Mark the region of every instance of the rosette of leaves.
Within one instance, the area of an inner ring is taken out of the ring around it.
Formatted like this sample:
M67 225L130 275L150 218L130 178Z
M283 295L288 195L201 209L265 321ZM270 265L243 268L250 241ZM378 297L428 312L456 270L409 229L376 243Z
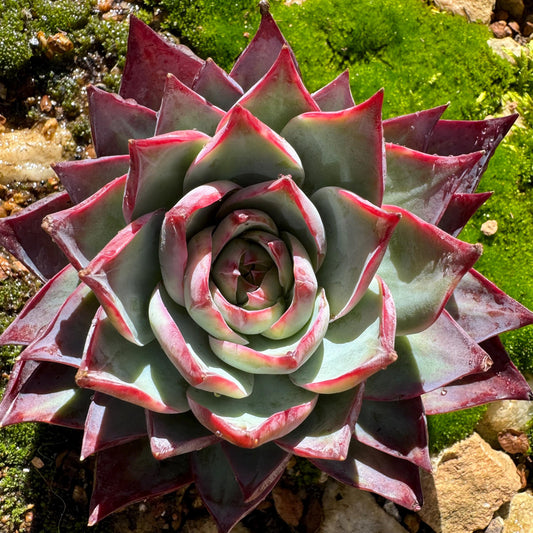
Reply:
M497 334L532 323L533 315L472 268L482 250L455 237L488 195L474 192L493 152L514 121L516 116L469 122L440 119L446 106L382 121L382 91L357 106L351 96L347 71L312 95L305 89L293 54L263 2L260 28L229 74L180 45L169 43L136 18L131 18L128 54L119 95L88 87L92 132L97 158L56 164L55 169L65 189L0 222L1 243L46 283L0 338L2 342L26 346L16 364L0 408L1 425L38 420L84 430L81 458L97 454L90 524L132 502L166 493L193 482L222 531L227 531L269 494L293 454L305 458L339 481L377 493L412 510L422 503L419 469L430 469L425 416L506 398L529 399L530 389L504 350Z

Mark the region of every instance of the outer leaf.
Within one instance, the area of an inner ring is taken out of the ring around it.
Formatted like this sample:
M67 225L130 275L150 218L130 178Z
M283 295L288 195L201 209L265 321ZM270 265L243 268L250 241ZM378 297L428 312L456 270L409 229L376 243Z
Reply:
M135 16L131 16L128 43L128 52L121 82L120 95L125 98L135 98L140 104L156 110L159 108L166 77L168 73L175 75L189 88L204 62L194 54L186 46L173 44L164 39Z
M90 504L91 512L88 525L93 525L111 513L121 508L146 498L151 498L175 491L193 481L192 472L190 466L190 459L188 455L159 461L152 456L148 442L143 438L135 441L100 452L97 457L94 487Z
M432 469L428 449L427 426L421 399L417 397L412 399L394 402L387 401L383 402L365 399L355 427L355 438L361 443L396 457L407 460L429 471Z
M222 109L227 110L243 95L243 88L233 79L210 58L208 58L194 80L192 88L198 94L206 98L206 100Z
M216 522L221 533L228 533L235 524L255 508L268 494L281 475L270 482L255 498L250 500L245 498L236 480L231 466L222 449L220 444L193 453L192 458L192 464L196 486L204 503Z
M160 460L202 449L218 442L220 438L208 430L197 421L193 414L189 412L174 415L155 413L147 410L147 422L150 439L150 444L152 453L156 459Z
M328 84L311 95L320 108L321 111L331 112L350 108L355 105L350 86L349 71L345 70L336 78Z
M460 156L440 156L430 155L393 144L386 144L387 162L387 185L384 196L385 203L402 207L415 215L432 224L436 224L441 218L452 198L454 192L467 174L471 171L485 153L477 152Z
M422 501L422 494L418 467L409 462L396 458L352 440L348 458L344 461L330 461L309 459L312 463L325 472L342 483L377 493L394 502L413 511L419 511Z
M209 135L214 135L217 126L225 113L217 107L211 104L171 74L168 73L161 102L161 106L157 114L156 135L182 130L189 130L196 129Z
M320 267L326 254L326 239L324 227L319 213L315 206L290 177L283 176L274 181L268 181L247 187L235 193L224 202L218 216L223 217L232 211L243 208L254 208L266 212L276 223L279 230L292 233L304 245L316 272Z
M126 176L122 176L110 182L84 201L72 207L46 216L43 221L42 227L52 238L77 270L85 268L89 263L100 251L126 224L122 215L121 208L126 180Z
M187 382L197 388L219 394L240 398L250 395L253 385L253 376L242 372L227 365L214 356L208 344L207 335L189 316L184 308L175 304L169 297L162 287L158 286L154 292L150 303L149 314L151 325L158 341L170 360L176 367Z
M348 109L332 113L326 112L305 113L294 118L284 128L281 133L296 150L301 158L305 174L305 190L309 195L324 186L338 186L353 192L377 205L381 205L384 186L385 156L381 115L383 92L381 91L365 102Z
M0 344L8 344L27 345L43 334L50 321L50 317L54 316L65 301L79 283L77 272L71 265L67 265L41 288L28 302L12 323L6 328L0 337Z
M145 410L137 406L100 393L95 393L89 408L85 422L84 432L80 458L82 460L97 452L146 436Z
M412 398L458 379L466 375L487 371L492 363L490 358L455 322L445 310L432 325L422 332L396 338L396 350L399 358L385 370L372 376L366 381L365 398L383 401L392 401Z
M128 153L128 139L134 139L150 137L154 134L156 122L156 112L131 100L125 100L121 96L107 92L90 85L87 89L92 138L96 154L100 157L105 156L110 156Z
M67 265L67 260L61 251L41 228L42 219L49 214L69 207L71 203L67 191L50 195L32 204L23 210L13 215L0 219L0 244L4 247L18 259L30 270L42 280L46 280L51 278Z
M188 410L185 394L187 384L175 370L157 342L153 342L145 346L136 346L119 335L101 308L97 313L88 337L86 347L76 380L81 387L92 389L157 412L166 413L180 413Z
M289 46L268 10L268 6L266 2L260 2L261 16L261 23L254 37L245 50L236 61L230 74L231 77L238 82L245 92L249 90L255 83L261 79L272 66L279 54L283 46ZM296 60L293 54L293 59L296 65Z
M329 309L323 288L317 295L312 315L306 325L293 336L279 340L270 340L260 335L249 337L249 345L244 345L225 340L209 337L210 346L214 353L223 361L236 368L255 374L284 374L291 373L302 366L315 352L319 347L328 327Z
M275 441L280 447L299 456L311 458L343 461L347 458L350 444L362 402L364 385L339 394L325 395L320 396L316 406L308 418L299 426L289 434Z
M129 155L118 155L114 156L102 157L94 159L88 159L72 161L62 161L53 165L53 169L58 176L62 184L68 192L73 203L79 203L95 193L112 180L127 173L129 166Z
M78 367L82 358L85 341L91 325L92 320L98 308L99 304L94 295L86 285L80 284L70 295L58 311L41 336L31 343L24 351L22 355L23 359L30 359L53 362Z
M428 152L427 147L433 129L448 106L447 104L435 108L419 111L411 114L390 118L383 121L384 134L386 142L393 143L407 147L411 149L423 152ZM465 152L459 152L458 155Z
M533 394L527 382L511 361L498 337L494 337L479 344L490 356L494 364L485 372L470 375L438 388L422 396L424 407L427 414L438 414L471 407L493 401L505 399L526 400L533 401Z
M438 226L445 231L453 236L457 236L462 230L473 215L486 200L491 197L492 192L485 192L483 193L457 193L453 194L451 200L442 216L438 222Z
M243 186L276 178L280 175L290 175L298 183L302 182L304 173L298 155L285 139L280 136L238 104L226 116L224 121L215 135L200 152L188 170L184 182L184 191L187 192L200 185L213 181L214 178L218 180L229 180Z
M187 393L191 409L199 421L214 433L235 445L247 448L255 448L289 433L309 415L317 402L317 395L294 386L287 377L261 375L255 377L253 393L245 399L236 399L225 397L217 397L210 393L190 388Z
M188 259L187 246L187 241L199 230L214 223L215 215L219 208L222 200L226 195L240 187L230 182L218 181L197 187L182 197L176 205L166 213L161 232L159 258L164 285L170 296L180 305L184 305L183 280Z
M424 330L436 320L448 299L460 280L473 265L483 251L480 245L471 245L455 239L436 227L423 221L405 210L394 206L383 206L386 211L400 213L402 217L393 234L378 271L390 289L396 304L398 336Z
M129 145L131 162L127 180L123 206L124 218L129 222L145 214L161 208L169 209L182 195L182 186L185 173L200 150L209 141L209 136L198 131L188 130L135 141L131 141Z
M350 311L362 297L377 270L393 231L400 218L398 214L385 212L349 191L335 187L324 187L316 192L311 199L318 210L325 227L328 250L325 260L317 275L320 286L325 288L329 303L332 320L336 320Z
M79 276L95 293L110 319L121 334L127 339L136 344L143 345L151 341L153 336L148 320L148 306L152 291L160 279L159 265L153 260L157 256L159 231L162 219L162 212L155 212L137 219L117 234L89 264L86 268L79 272Z
M17 363L0 407L0 427L23 422L43 422L83 430L85 418L90 401L91 393L77 387L74 378L77 369L68 366L45 362L21 361Z
M237 103L248 110L256 117L275 131L280 132L290 119L303 113L314 111L319 111L319 108L303 84L289 47L283 46L275 62L263 78L248 91Z
M328 394L342 392L354 387L379 370L383 369L396 360L396 354L393 348L395 325L394 305L389 291L379 278L373 283L359 303L350 313L330 324L322 343L309 361L289 376L296 385L315 392Z
M461 280L447 304L446 308L451 315L458 323L477 343L504 332L533 324L533 313L499 289L499 288L472 268Z

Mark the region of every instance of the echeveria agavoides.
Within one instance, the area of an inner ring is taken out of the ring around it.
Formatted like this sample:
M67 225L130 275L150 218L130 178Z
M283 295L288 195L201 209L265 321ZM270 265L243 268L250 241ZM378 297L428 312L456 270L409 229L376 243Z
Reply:
M482 250L455 238L483 199L474 191L491 155L514 121L514 116L475 122L441 120L445 106L382 121L382 90L363 103L353 103L347 71L312 95L302 81L294 55L263 2L260 28L229 74L182 46L167 42L137 18L131 17L128 55L118 96L90 86L88 96L96 159L59 163L54 167L66 189L0 221L1 243L46 283L0 338L1 342L26 346L15 366L0 408L1 425L38 420L84 430L81 457L97 456L90 524L124 506L193 483L223 533L260 503L278 481L292 453L305 458L339 481L379 494L407 508L418 509L422 502L419 468L430 469L425 414L450 411L505 398L530 399L530 389L505 352L496 335L532 323L533 314L472 269Z

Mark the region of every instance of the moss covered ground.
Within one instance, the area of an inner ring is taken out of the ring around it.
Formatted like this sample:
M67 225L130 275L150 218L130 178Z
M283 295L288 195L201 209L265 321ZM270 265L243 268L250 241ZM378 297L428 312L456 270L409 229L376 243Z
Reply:
M532 250L533 204L533 102L533 60L524 57L514 65L490 52L486 42L490 36L487 28L435 10L422 0L308 0L302 5L285 6L280 0L271 2L274 15L298 57L306 85L314 91L348 67L355 100L361 102L383 86L385 90L384 117L389 117L451 102L444 118L477 119L505 113L504 104L512 102L522 116L523 128L515 128L496 153L479 188L496 192L467 225L460 237L470 242L482 242L485 251L476 268L509 294L533 309ZM126 46L127 22L121 17L105 19L93 0L0 0L0 87L6 96L0 99L0 112L10 121L40 119L39 97L47 93L58 103L81 143L88 142L88 127L83 111L83 86L89 79L116 91ZM71 432L29 424L0 430L0 531L30 530L29 515L39 516L40 531L85 531L86 501L73 499L73 487L61 487L62 462L57 462L58 454L76 448L76 439ZM132 8L155 28L172 34L203 57L211 57L228 69L254 33L259 20L255 0L235 0L229 3L206 0L148 0L132 3ZM483 408L429 418L433 451L469 434L483 412ZM0 327L6 326L20 308L31 290L31 281L21 276L5 280L0 288ZM523 372L533 374L533 327L503 335L508 352ZM48 37L62 30L73 44L72 50L50 57L34 38L40 30ZM0 353L3 386L17 350L6 346ZM480 225L489 218L498 222L498 232L492 236L482 235ZM30 461L37 456L45 462L39 470ZM87 76L88 66L100 73ZM25 91L25 97L15 97L16 90ZM79 486L88 488L91 482L81 480Z

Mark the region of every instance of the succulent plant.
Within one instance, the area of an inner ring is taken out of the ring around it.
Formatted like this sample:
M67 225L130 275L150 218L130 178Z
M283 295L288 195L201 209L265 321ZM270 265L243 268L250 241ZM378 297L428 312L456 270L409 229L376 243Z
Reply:
M87 89L96 159L57 163L55 170L65 188L0 222L1 243L46 283L1 336L2 343L24 345L0 407L1 425L39 420L84 430L81 458L97 454L90 524L131 503L194 483L221 531L227 531L269 494L293 454L307 459L338 481L377 493L412 510L422 503L419 469L430 469L425 416L506 398L531 399L530 389L505 352L497 334L533 323L533 314L473 269L482 249L455 238L488 194L474 192L493 152L514 121L515 116L468 122L441 119L445 106L387 120L381 119L382 92L355 106L346 72L312 95L304 87L294 55L263 1L261 26L228 75L211 60L202 60L185 47L167 42L138 19L131 17L128 53L119 96L91 86Z

